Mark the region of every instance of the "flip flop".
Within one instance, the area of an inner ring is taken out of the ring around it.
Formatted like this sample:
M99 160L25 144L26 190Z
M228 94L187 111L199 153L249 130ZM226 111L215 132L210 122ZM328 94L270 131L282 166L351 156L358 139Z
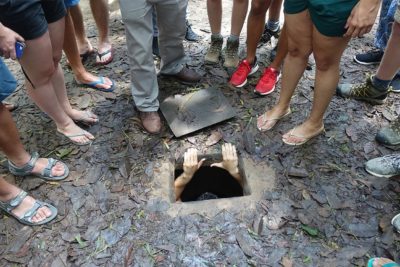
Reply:
M266 117L266 113L260 116L263 117L263 121L264 121L263 125L270 121L274 121L274 123L268 128L259 128L257 124L258 131L264 132L272 129L279 121L280 120L285 117L291 114L291 109L289 108L287 112L283 115L279 117L267 119Z
M86 62L87 60L91 55L95 53L95 50L93 49L91 50L89 50L84 53L80 54L80 56L82 63Z
M392 261L392 262L387 263L382 265L383 266L378 266L381 267L400 267L400 265L397 263ZM377 259L381 259L379 258L371 258L368 262L368 263L367 267L373 267L374 261Z
M81 118L77 119L74 119L75 122L85 124L83 125L90 126L95 124L99 121L97 116L92 112L90 110L86 110ZM90 120L94 118L98 120L94 122L93 122Z
M72 140L71 138L83 136L86 136L85 132L81 132L80 134L75 134L67 135L57 130L58 134L63 137L66 138L68 138L69 141L76 145L81 146L93 144L91 143L94 141L89 139L87 142L82 143Z
M110 63L111 61L112 63L113 57L113 49L111 46L111 48L102 53L97 52L96 63L96 64L101 65L106 65ZM101 62L102 57L106 56L107 55L109 54L110 54L110 55L109 59L104 62Z
M14 198L6 202L0 201L0 209L2 210L16 219L21 223L26 225L35 226L42 225L47 223L51 221L56 217L58 212L56 208L50 204L36 200L34 204L30 209L26 211L22 217L15 216L12 212L12 210L19 206L22 202L27 196L27 193L21 189L21 192ZM37 222L32 222L32 217L36 215L36 213L41 207L45 207L49 208L51 212L51 216L41 221Z
M56 160L52 158L48 158L48 163L41 173L37 174L31 172L34 168L38 159L39 159L39 153L35 152L31 154L31 158L26 164L20 167L16 166L15 164L10 161L8 161L9 169L9 171L13 174L17 176L24 176L33 175L49 181L59 181L65 179L69 174L69 169L66 164L60 161ZM61 163L62 164L64 169L64 173L63 174L59 176L55 176L50 173L52 169L57 163Z
M286 141L283 137L282 140L285 144L295 146L299 146L304 144L314 137L315 137L320 134L320 133L324 131L324 124L319 130L310 136L308 137L297 135L293 134L293 133L296 128L296 127L291 130L289 134L289 137L293 137L292 136L303 140L299 142L292 142Z
M114 81L110 79L112 83L110 87L111 88L106 89L97 87L99 85L105 85L105 81L104 77L100 76L99 79L89 83L86 83L80 82L76 80L76 83L79 85L81 85L89 87L93 89L95 89L99 91L106 92L113 92L115 88L115 83Z

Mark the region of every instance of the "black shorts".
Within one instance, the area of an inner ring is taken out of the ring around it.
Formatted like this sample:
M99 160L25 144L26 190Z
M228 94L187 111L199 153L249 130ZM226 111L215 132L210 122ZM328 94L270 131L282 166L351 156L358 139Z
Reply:
M43 35L48 30L48 24L58 21L66 15L66 9L63 0L0 0L0 22L5 26L16 32L24 38L24 39L29 40L35 39Z

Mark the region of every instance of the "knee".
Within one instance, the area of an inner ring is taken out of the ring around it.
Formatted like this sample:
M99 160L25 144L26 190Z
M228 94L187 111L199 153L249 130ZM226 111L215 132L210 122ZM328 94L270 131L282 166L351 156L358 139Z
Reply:
M310 48L302 48L297 46L288 49L288 56L292 57L293 58L303 59L304 61L308 60L308 58L310 55L312 51L312 49Z
M253 0L251 4L251 6L250 15L255 16L265 16L265 14L267 10L266 1L262 0Z
M334 60L331 58L326 56L314 54L315 61L316 65L316 69L320 71L326 71L332 68L332 66L335 66L335 60Z

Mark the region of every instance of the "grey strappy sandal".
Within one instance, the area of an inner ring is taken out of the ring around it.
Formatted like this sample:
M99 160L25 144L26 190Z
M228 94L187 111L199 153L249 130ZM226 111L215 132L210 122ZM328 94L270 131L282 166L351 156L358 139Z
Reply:
M36 200L32 208L26 211L22 217L15 216L12 212L12 210L19 206L22 202L27 196L27 193L21 189L21 192L14 198L6 202L0 201L0 209L1 209L18 220L21 223L26 225L35 226L45 224L51 221L56 217L58 212L55 207L47 203ZM32 222L32 217L36 215L37 212L41 207L45 207L49 208L51 212L51 216L41 221L37 222Z
M39 157L38 153L34 152L33 154L32 152L31 159L24 166L20 167L17 166L10 161L8 161L9 169L9 171L13 174L17 176L24 176L33 175L49 181L57 181L65 179L69 174L69 170L66 164L60 161L56 160L52 158L48 158L48 163L47 165L40 174L31 173ZM51 174L52 169L59 161L63 166L64 170L64 174L60 176L55 176Z

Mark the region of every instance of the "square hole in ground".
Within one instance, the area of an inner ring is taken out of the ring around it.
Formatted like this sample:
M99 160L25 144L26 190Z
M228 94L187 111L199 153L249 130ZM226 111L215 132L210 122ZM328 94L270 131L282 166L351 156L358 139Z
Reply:
M239 154L238 165L239 172L242 182L242 184L229 173L229 172L222 168L216 167L212 167L209 165L222 161L221 154L208 154L197 157L200 159L205 158L207 159L200 168L196 172L189 183L185 187L179 198L182 202L201 201L203 200L218 199L247 196L251 195L250 185L247 182L246 169L245 171L242 157ZM182 159L175 162L174 171L174 180L178 178L183 172L183 161ZM172 183L172 191L175 192L174 183Z

